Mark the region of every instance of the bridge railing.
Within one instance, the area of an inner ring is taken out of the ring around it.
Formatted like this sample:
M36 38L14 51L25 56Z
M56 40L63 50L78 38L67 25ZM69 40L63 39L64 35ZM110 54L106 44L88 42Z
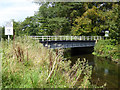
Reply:
M33 39L37 39L43 41L58 41L59 40L60 41L67 40L65 41L69 40L73 41L74 40L81 40L85 41L86 40L90 41L95 40L99 40L104 39L104 36L29 36L33 38Z

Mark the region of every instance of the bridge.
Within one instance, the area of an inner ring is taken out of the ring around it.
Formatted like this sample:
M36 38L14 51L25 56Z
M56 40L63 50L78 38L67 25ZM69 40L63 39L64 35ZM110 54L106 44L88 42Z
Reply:
M41 43L46 47L52 48L54 49L58 48L56 49L61 48L67 48L82 47L93 47L94 46L96 41L99 40L104 39L104 36L29 36L32 37L34 39L36 39L40 41L40 43Z

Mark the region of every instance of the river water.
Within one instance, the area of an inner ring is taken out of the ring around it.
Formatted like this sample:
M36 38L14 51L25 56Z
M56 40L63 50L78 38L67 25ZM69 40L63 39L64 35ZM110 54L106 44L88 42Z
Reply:
M108 59L99 57L92 55L93 49L92 47L88 48L79 48L69 49L65 50L64 56L66 57L64 58L70 59L72 61L73 65L77 59L80 58L81 58L81 61L84 57L85 58L88 60L90 66L91 64L93 67L92 76L91 83L97 85L97 86L101 86L105 84L106 82L106 87L109 88L117 88L120 86L118 85L120 82L120 78L117 77L120 76L120 73L118 73L118 65L112 61Z

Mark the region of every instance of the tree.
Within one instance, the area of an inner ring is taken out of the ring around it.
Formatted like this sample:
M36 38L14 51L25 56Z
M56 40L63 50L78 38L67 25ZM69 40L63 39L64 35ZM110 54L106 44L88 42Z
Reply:
M16 30L16 34L17 36L19 32L22 36L22 34L33 35L91 35L101 35L101 32L107 30L111 31L110 32L110 38L118 39L119 33L120 33L119 28L119 15L118 11L119 7L118 3L113 3L103 2L105 3L99 2L86 3L78 2L47 2L45 3L41 3L39 10L34 16L28 17L22 22L18 23L15 24Z
M17 36L21 36L22 35L22 31L20 26L21 22L16 22L14 19L13 22L13 27L14 35Z
M24 34L27 35L38 35L42 33L38 33L41 31L39 31L40 27L40 23L38 22L38 18L34 15L35 16L27 17L23 22L19 23L18 27L15 28L19 28L15 30L17 30L16 35L18 33L22 35ZM16 25L18 24L17 22ZM18 31L18 29L19 29L19 30Z
M7 35L5 35L5 27L3 26L1 27L0 28L0 38L7 39Z
M40 21L42 24L41 29L45 30L47 35L64 35L69 34L70 36L71 32L71 27L75 17L79 14L80 14L80 12L76 12L80 9L78 8L82 8L82 3L72 3L66 2L68 3L62 2L55 2L57 3L53 2L55 3L48 3L42 4L42 5L39 10L38 15L40 17L41 17Z
M109 30L110 32L110 38L117 38L119 34L118 35L119 31L118 24L117 22L119 13L118 15L118 3L98 3L90 4L85 3L86 7L86 11L81 15L83 16L78 16L75 20L73 24L75 25L72 27L72 31L73 35L100 35L101 31L105 30ZM90 5L91 7L88 6Z

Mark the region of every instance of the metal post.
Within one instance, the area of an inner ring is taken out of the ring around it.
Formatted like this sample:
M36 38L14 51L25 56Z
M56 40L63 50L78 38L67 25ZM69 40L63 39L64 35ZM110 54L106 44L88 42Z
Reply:
M87 36L87 40L89 40L89 36Z
M72 35L71 37L71 42L72 40Z
M49 41L47 40L49 40L49 36L47 36L45 40Z
M95 37L94 35L94 39L95 41Z
M57 41L57 37L55 35L55 41Z
M81 41L81 37L80 35L80 39Z
M83 37L85 41L85 36L83 36Z
M91 35L91 39L92 41L92 37Z
M43 35L42 37L42 41L45 41L43 39Z
M9 40L10 38L8 34L8 36L8 42L9 44Z

